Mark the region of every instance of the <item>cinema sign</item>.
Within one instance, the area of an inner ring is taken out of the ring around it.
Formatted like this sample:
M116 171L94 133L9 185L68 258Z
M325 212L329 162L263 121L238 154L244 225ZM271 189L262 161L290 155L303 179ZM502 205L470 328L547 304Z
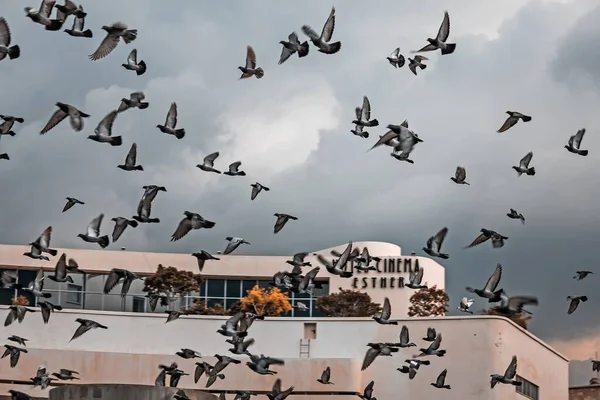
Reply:
M347 264L344 270L348 269L353 270L356 275L371 275L370 276L352 276L352 287L355 289L365 289L369 287L374 288L387 289L404 288L405 276L397 276L403 274L407 274L411 272L417 272L420 268L418 258L389 258L375 262L376 269L366 272L362 272L355 269L356 263L353 261ZM386 273L386 277L381 275ZM377 276L371 276L375 274Z

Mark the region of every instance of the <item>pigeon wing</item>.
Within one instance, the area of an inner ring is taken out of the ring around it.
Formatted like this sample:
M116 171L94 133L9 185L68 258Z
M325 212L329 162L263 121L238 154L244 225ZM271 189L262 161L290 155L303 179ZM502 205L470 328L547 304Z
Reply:
M177 122L177 104L174 102L172 102L165 121L165 127L172 129L176 128Z
M362 364L361 370L363 371L371 365L375 359L379 354L379 350L373 348L369 348L366 353Z
M411 282L418 285L422 284L421 283L423 278L424 270L423 268L419 268L419 269L414 276L414 281Z
M255 69L256 67L256 55L252 47L253 46L248 45L247 47L246 64L246 68L249 69Z
M434 351L438 350L441 344L442 339L442 335L440 332L440 334L436 336L435 340L431 343L428 349L429 350Z
M537 297L529 296L514 296L516 297L511 297L508 302L508 308L514 310L520 310L522 306L527 305L538 305L538 301Z
M56 0L42 0L38 13L42 16L47 17L45 18L50 18L51 13L54 6L56 2Z
M239 167L241 166L241 161L237 161L235 162L230 164L229 166L229 170L231 173L235 173L239 171Z
M213 166L214 168L214 163L215 159L219 156L219 152L215 152L211 154L210 154L203 159L203 161L204 165L212 168Z
M70 341L74 340L78 338L88 331L89 331L91 327L88 324L84 323L77 328L74 334L70 340Z
M501 133L506 131L513 126L518 122L518 118L511 116L509 116L505 121L501 128L496 132Z
M349 243L344 251L338 259L336 263L335 262L335 267L341 269L345 266L352 250L352 242L349 242Z
M447 369L444 369L439 375L436 380L436 385L439 386L443 386L445 382L447 371Z
M391 305L389 300L390 299L386 297L384 300L381 317L384 320L388 320L391 316Z
M444 42L449 38L450 22L449 15L447 11L445 11L443 20L436 37L440 42Z
M464 167L458 166L456 170L455 177L460 183L466 179L466 171Z
M361 111L362 117L361 119L364 121L368 121L370 120L371 112L371 107L370 102L367 96L363 96L363 103Z
M59 109L54 112L54 113L44 127L40 132L40 134L44 134L51 130L53 128L66 118L68 114L63 111Z
M96 129L95 132L97 135L108 136L112 136L112 128L116 117L119 111L116 110L112 110L101 120Z
M125 164L131 166L135 166L136 162L137 152L137 144L133 143L127 155L125 162Z
M436 251L440 251L444 240L448 232L448 228L444 227L436 234L434 238L434 242L437 248Z
M104 288L103 292L105 293L103 294L108 294L119 282L121 278L121 274L118 273L118 270L113 268L110 272L105 282Z
M307 25L303 25L302 28L303 33L308 36L311 40L318 40L319 38L319 36L316 31L309 26Z
M530 163L533 156L533 152L529 152L520 160L520 164L519 164L521 168L528 168Z
M113 242L116 242L120 237L124 231L127 226L127 221L125 220L116 220L114 228L112 234L112 238Z
M324 382L329 382L330 378L330 367L328 366L323 372L321 376L321 380Z
M4 17L0 17L0 45L7 47L10 45L11 40L11 36L10 29ZM7 54L3 54L0 59L3 59L6 55Z
M100 214L100 215L93 219L88 226L87 231L87 235L91 237L95 237L96 238L100 236L100 228L104 215L105 214Z
M299 40L298 36L296 32L292 32L288 37L288 41L291 43L298 44L300 43Z
M396 48L390 55L391 58L397 58L399 54L400 50L400 48Z
M278 60L278 65L280 65L282 64L289 59L292 54L292 50L291 52L287 47L283 46L279 61Z
M42 292L44 284L44 272L43 268L40 268L37 273L35 279L33 283L34 287L34 291L35 290L39 292Z
M288 221L288 217L285 215L279 215L277 218L277 219L274 226L274 232L275 234L279 232L285 225Z
M171 238L171 241L176 241L182 238L189 232L192 230L192 221L186 217L184 217L180 222L176 230L173 234Z
M490 237L485 235L484 233L481 233L471 244L466 247L467 248L471 248L485 242L486 241L490 239Z
M42 233L40 237L40 246L44 248L49 248L50 244L51 237L52 231L52 226L48 226Z
M133 49L130 53L127 58L127 64L134 66L137 65L137 49Z
M85 18L80 18L75 16L73 22L72 30L80 32L84 30L85 26ZM82 6L80 4L77 9L82 12L84 11Z
M120 40L120 36L115 35L111 34L107 34L95 52L88 57L93 61L95 61L104 58L114 50L118 44Z
M372 395L374 385L374 381L371 381L364 389L363 393L363 397L369 399L373 396Z
M334 31L335 25L335 9L333 6L332 9L328 18L323 27L321 35L321 40L324 42L329 42L331 39Z
M57 262L55 266L55 275L58 280L63 280L66 276L67 275L66 270L67 265L66 260L66 253L63 253Z
M518 363L517 360L517 356L513 356L511 361L504 374L505 379L514 379L516 372Z
M501 264L497 264L497 266L493 273L488 280L485 285L483 289L484 291L488 291L492 292L495 291L498 285L502 275L502 266Z
M409 342L409 331L407 326L405 325L403 325L401 330L400 337L400 343L404 344L408 344Z
M580 302L579 298L573 298L575 299L571 299L567 314L571 314L577 309Z
M251 199L252 200L254 200L257 196L259 192L259 190L258 185L250 185L252 186Z
M578 132L574 136L572 146L577 149L579 149L580 145L581 142L586 131L586 129L585 128L578 130Z
M393 139L398 137L398 134L397 134L391 130L390 130L379 139L373 146L369 151L379 146L388 142Z

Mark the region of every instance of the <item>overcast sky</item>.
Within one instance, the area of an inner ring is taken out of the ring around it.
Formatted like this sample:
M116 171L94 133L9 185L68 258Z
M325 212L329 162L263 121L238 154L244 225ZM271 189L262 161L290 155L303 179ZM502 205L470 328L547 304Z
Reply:
M303 3L178 1L177 8L161 1L139 9L119 0L82 1L88 16L85 27L94 30L93 39L73 38L62 32L48 32L25 17L21 0L4 0L2 10L12 30L13 43L21 46L21 59L0 62L0 113L22 116L27 122L15 128L18 136L1 138L0 152L8 152L11 161L0 160L0 242L25 245L49 225L54 226L53 247L98 248L76 238L99 212L107 214L102 230L111 233L113 216L133 216L144 185L157 184L168 188L154 200L152 212L162 223L130 229L110 249L168 252L219 251L226 246L225 236L240 236L252 243L237 253L287 255L362 240L388 241L419 254L428 237L448 225L446 283L454 309L466 286L482 285L498 262L505 266L502 286L511 294L539 295L541 305L535 308L531 331L551 343L558 341L566 355L586 361L593 354L598 328L597 274L577 283L572 278L576 269L596 269L600 213L598 169L600 165L600 47L600 8L595 1L380 1L375 8L369 2L347 1L336 5L336 28L333 38L342 42L341 52L333 55L320 54L312 46L308 57L277 65L283 40L293 31L308 23L319 32L332 6L316 0ZM398 45L406 57L436 33L446 9L451 17L450 42L459 43L454 55L429 54L428 68L415 77L406 66L396 71L385 59ZM366 153L387 124L404 121L424 140L412 153L413 165L393 160L387 147ZM144 91L150 108L121 113L114 124L114 134L124 136L119 148L87 140L97 123L133 91ZM101 26L121 21L138 30L138 39L130 45L121 44L106 58L92 63L88 58L104 37ZM54 111L56 101L68 103L91 115L83 132L75 133L66 121L42 137L38 133ZM350 134L354 110L367 94L372 104L372 114L383 126L370 129L372 137L366 140ZM186 209L218 223L212 230L194 231L176 243L168 241ZM221 151L215 166L224 170L229 163L240 160L247 177L216 176L194 167L213 151ZM489 244L463 251L484 226L510 237L503 249L493 250ZM178 103L179 123L188 133L182 140L158 132L172 100ZM238 80L247 45L253 45L265 78ZM149 68L141 78L120 66L134 47ZM581 145L590 155L582 158L563 149L570 136L584 126L588 132ZM510 109L533 116L533 121L497 134ZM145 172L126 172L119 169L132 142L138 143L138 160ZM537 175L518 177L512 167L530 150ZM293 214L300 218L273 235L274 212ZM566 295L590 295L574 315L567 316ZM458 164L466 167L469 186L459 186L450 181ZM250 184L257 180L272 189L250 202ZM66 195L87 203L62 214ZM526 225L505 216L511 207L524 214ZM592 374L588 362L573 383L585 383ZM575 351L582 342L588 343L585 351Z

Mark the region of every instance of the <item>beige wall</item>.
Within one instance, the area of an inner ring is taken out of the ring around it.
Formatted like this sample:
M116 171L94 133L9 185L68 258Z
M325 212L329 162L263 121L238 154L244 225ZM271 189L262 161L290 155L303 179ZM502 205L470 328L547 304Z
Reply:
M393 357L378 359L364 373L359 370L368 342L393 342L398 340L400 327L380 325L369 319L345 318L335 319L273 318L255 322L249 333L257 341L249 350L255 354L262 354L286 359L286 366L273 368L278 371L277 376L258 376L245 366L245 356L240 365L230 365L224 372L227 379L218 381L210 388L218 390L269 390L276 377L282 378L284 386L294 385L297 391L308 392L330 390L340 392L359 392L371 379L375 380L375 396L380 399L406 398L439 399L442 394L447 398L466 400L485 399L495 400L520 399L513 386L500 385L491 391L488 376L493 373L503 373L514 354L519 356L518 375L540 386L540 398L546 400L563 400L568 398L568 361L543 343L506 319L490 316L468 317L419 318L404 321L410 329L411 339L420 346L427 344L421 340L430 325L443 335L442 348L447 350L446 357L431 357L432 366L422 367L413 382L396 370L405 359L416 353L415 348L403 349ZM158 372L157 364L177 361L182 369L193 375L193 361L180 359L173 354L184 346L199 351L212 363L214 354L228 354L229 345L215 332L224 321L224 317L190 316L165 324L164 316L149 314L94 312L90 311L78 312L69 310L53 314L49 324L44 327L40 314L28 314L23 323L0 328L3 337L15 334L32 340L28 343L29 353L22 356L17 369L6 368L7 360L2 360L2 379L25 380L34 375L39 363L47 361L49 369L67 368L81 371L82 383L117 383L152 384ZM73 321L79 317L92 319L108 326L108 330L93 330L72 342L67 343L78 325ZM310 355L300 355L300 344L305 336L305 324L316 324L316 339L310 341ZM449 369L447 383L453 387L451 391L442 393L430 385L444 368ZM331 366L333 385L326 387L316 382L325 366ZM180 383L181 388L201 388L205 379L194 385L192 376L185 376ZM6 313L5 308L0 308L0 320Z
M407 317L409 299L413 292L411 289L399 287L398 277L408 281L408 273L404 269L410 265L414 268L417 264L424 269L423 283L440 288L445 288L445 269L433 259L414 256L402 256L400 247L392 244L380 242L357 242L353 244L359 248L368 247L371 255L393 260L394 272L386 271L386 266L390 266L390 261L384 260L378 265L381 272L357 273L351 278L342 278L329 274L323 265L317 278L329 279L330 292L337 292L338 288L353 289L356 283L356 289L368 292L375 302L381 303L386 296L390 298L394 317ZM64 251L68 258L74 258L82 269L89 273L106 273L112 268L124 268L140 274L147 275L155 271L158 265L174 266L179 269L198 272L197 260L189 254L150 253L122 251L58 249L58 255L49 261L34 260L23 255L30 247L0 245L0 269L36 269L41 267L51 271L61 255ZM206 262L203 273L208 278L271 278L277 271L291 270L291 266L285 262L292 257L272 256L258 256L218 255L214 254L222 260ZM121 310L121 298L117 295L108 296L87 294L86 299L86 309ZM87 280L87 292L102 292L105 277L99 276ZM75 308L79 307L66 302L66 293L53 295L51 301L64 307ZM45 290L66 290L67 284L59 284L45 279ZM130 294L143 296L143 282L137 281L132 286ZM329 257L332 248L342 252L346 244L316 252ZM81 275L73 274L74 284L83 285ZM132 296L126 298L126 311L132 310ZM312 254L305 259L312 262L313 266L321 265ZM400 257L402 270L398 272L397 261ZM387 287L381 287L384 279ZM119 285L113 292L118 293ZM366 285L363 289L363 278Z

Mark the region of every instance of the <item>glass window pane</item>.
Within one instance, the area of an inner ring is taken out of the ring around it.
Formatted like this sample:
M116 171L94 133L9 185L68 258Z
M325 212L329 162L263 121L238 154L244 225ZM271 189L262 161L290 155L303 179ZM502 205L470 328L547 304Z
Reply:
M12 303L11 298L14 297L15 293L15 289L0 289L0 304L5 305L11 305Z
M244 297L247 295L247 291L251 290L257 283L257 281L255 280L244 280L242 283L242 291L241 296Z
M26 287L34 280L37 274L37 271L27 270L19 270L18 273L18 283Z
M240 296L241 290L241 281L239 280L233 280L227 279L226 297L238 298L242 296Z
M145 304L145 298L144 297L140 297L134 296L133 298L132 311L135 312L144 312Z
M294 299L309 299L311 296L307 293L303 293L301 294L295 293L294 295Z
M310 315L310 310L311 304L310 300L306 299L299 301L293 301L293 305L297 305L299 303L303 303L308 309L309 310L304 310L297 308L294 309L294 317L309 317Z
M67 287L67 293L66 300L68 303L77 304L81 304L81 292L82 288L80 285L68 284Z
M224 297L225 283L226 282L222 279L209 279L211 280L207 280L207 293L208 297Z
M207 280L205 280L201 283L200 288L200 297L202 297L206 296L206 288Z
M224 300L219 298L215 299L213 298L209 298L206 303L207 305L207 307L212 308L217 304L219 304L223 305L224 301Z
M326 317L327 315L318 310L315 305L315 302L313 302L312 315L312 317Z
M325 281L316 281L316 283L318 287L320 283L321 288L315 287L313 290L313 297L325 296L329 294L329 282Z
M260 288L269 289L271 288L271 285L269 285L270 280L260 280L259 279L258 284Z
M227 309L231 309L235 304L239 302L239 299L227 299L225 302L225 308Z

